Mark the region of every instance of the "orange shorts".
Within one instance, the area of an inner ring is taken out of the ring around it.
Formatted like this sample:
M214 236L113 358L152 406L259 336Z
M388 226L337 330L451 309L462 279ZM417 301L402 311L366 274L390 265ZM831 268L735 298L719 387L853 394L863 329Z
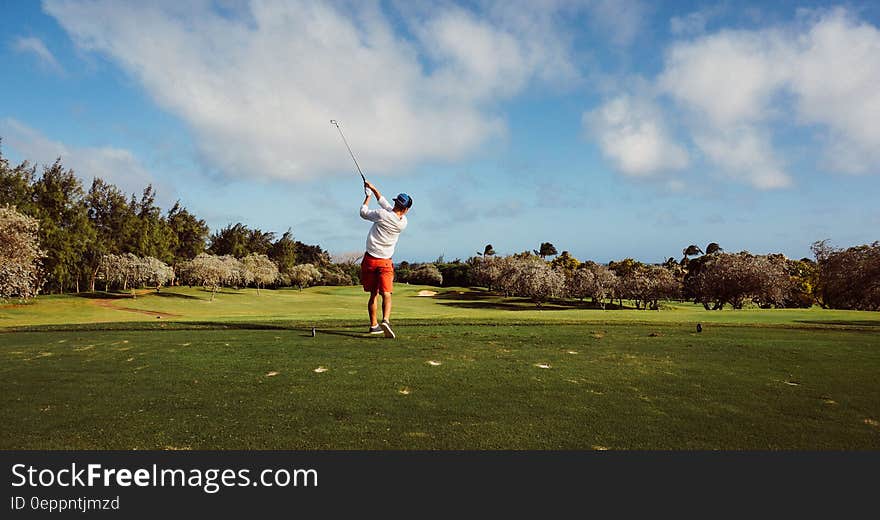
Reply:
M391 293L393 289L394 270L392 260L376 258L365 252L361 267L361 282L365 292Z

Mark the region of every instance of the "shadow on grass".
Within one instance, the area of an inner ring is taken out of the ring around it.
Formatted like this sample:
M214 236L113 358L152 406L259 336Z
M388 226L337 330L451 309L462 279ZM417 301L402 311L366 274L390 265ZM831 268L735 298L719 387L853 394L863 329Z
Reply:
M95 291L91 292L70 293L78 298L92 299L114 300L119 299L133 299L130 291Z
M836 325L845 326L868 327L880 327L880 319L876 320L804 320L793 320L796 322L801 323L823 325ZM880 318L879 314L877 318Z
M110 300L134 299L130 291L94 291L90 292L70 293L74 296L87 299ZM198 300L203 299L196 296L172 292L155 291L154 288L145 293L139 293L138 296L157 296L167 298L178 298L183 299ZM225 292L221 294L237 294L239 293ZM211 291L204 291L209 295ZM166 290L173 290L173 288L167 288Z
M301 322L265 321L252 322L240 321L236 322L192 321L179 322L173 321L149 321L139 322L109 322L84 324L42 325L15 327L0 330L0 333L31 332L137 332L234 330L275 331L292 331L303 332L302 337L311 337L313 325L309 324L305 325ZM325 334L345 336L364 339L371 339L369 335L352 330L357 326L353 321L339 324L319 323L314 324L316 334Z
M566 301L554 300L538 306L528 298L506 297L493 293L484 289L476 289L469 291L445 291L432 298L439 300L441 304L459 308L474 309L484 309L517 311L540 310L560 310L587 309L602 310L601 304L596 302L580 301ZM632 308L611 303L605 303L605 310L636 310Z
M160 292L155 293L151 293L155 296L166 298L173 298L191 300L202 300L205 299L200 297L187 294L178 293L174 292Z
M198 286L175 286L167 288L168 291L172 291L176 288L181 288L185 287L205 295L204 297L190 295L173 292L162 293L162 292L152 294L165 295L169 297L178 297L183 299L210 300L212 291L212 289ZM225 288L225 287L217 290L214 294L217 295L229 295L238 296L248 294L237 288Z
M316 334L325 334L343 336L351 337L361 339L377 339L382 338L385 336L370 335L366 333L349 330L338 330L326 328L316 328ZM309 336L312 334L308 334Z
M194 286L181 285L177 286L163 287L157 292L153 287L148 294L153 295L171 298L175 298L195 300L201 300L205 299L209 300L212 292L211 289L199 286ZM229 288L223 287L216 291L215 295L248 295L239 288ZM175 289L181 289L183 288L196 291L205 295L204 297L197 296L175 292ZM119 295L124 297L126 293L120 292ZM98 294L117 294L116 293L100 293Z

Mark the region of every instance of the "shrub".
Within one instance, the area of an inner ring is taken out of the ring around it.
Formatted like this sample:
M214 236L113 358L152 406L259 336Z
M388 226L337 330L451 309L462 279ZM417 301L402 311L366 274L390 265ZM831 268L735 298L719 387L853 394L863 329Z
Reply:
M443 277L437 266L431 263L421 264L412 269L408 276L408 282L410 283L424 285L441 286L443 282Z

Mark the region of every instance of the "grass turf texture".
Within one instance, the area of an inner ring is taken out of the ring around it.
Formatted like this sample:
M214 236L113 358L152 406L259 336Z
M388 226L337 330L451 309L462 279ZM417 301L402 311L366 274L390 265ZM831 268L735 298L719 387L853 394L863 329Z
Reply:
M554 306L540 312L527 303L492 297L478 291L447 291L432 299L414 296L422 287L398 287L394 324L402 337L395 341L363 335L364 295L356 288L319 288L303 291L225 291L211 304L207 293L196 289L174 289L133 299L105 295L40 297L35 304L0 308L0 422L0 449L190 448L197 449L455 449L879 449L880 441L880 315L875 313L811 310L754 310L709 312L692 305L675 304L662 311L600 310ZM697 320L706 326L702 335L693 331ZM311 338L311 325L318 324L318 337Z

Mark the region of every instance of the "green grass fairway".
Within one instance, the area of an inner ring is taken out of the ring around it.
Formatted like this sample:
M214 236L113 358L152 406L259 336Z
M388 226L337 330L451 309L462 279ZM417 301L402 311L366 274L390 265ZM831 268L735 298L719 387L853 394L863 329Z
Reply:
M427 287L398 287L394 320L401 338L393 342L364 335L365 295L357 288L315 288L304 291L224 291L212 304L203 290L182 288L130 299L103 294L41 298L29 305L0 307L0 448L7 449L870 449L880 449L880 313L810 310L752 310L709 312L693 305L671 304L661 311L597 310L577 305L536 310L527 303L497 298L478 291L444 289L435 297L415 296ZM693 331L697 320L705 325L702 335Z

